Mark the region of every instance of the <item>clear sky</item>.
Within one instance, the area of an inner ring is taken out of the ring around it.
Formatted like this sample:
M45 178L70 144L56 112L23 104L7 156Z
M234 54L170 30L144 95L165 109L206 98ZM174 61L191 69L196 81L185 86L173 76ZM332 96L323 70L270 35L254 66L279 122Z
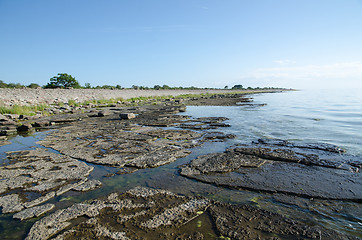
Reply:
M238 84L245 86L306 88L313 87L362 87L362 0L149 0L0 0L0 79L7 83L38 84L43 85L58 73L68 73L75 77L82 85L89 82L92 86L101 85L120 85L128 88L133 85L152 86L166 84L170 86L222 87Z

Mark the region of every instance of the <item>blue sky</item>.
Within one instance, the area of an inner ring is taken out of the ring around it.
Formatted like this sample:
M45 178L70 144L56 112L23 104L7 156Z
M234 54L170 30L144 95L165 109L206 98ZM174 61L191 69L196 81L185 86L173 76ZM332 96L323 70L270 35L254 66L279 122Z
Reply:
M75 0L0 0L0 81L26 84L35 83L43 85L58 73L68 73L75 77L82 85L89 82L92 86L101 85L120 85L126 87L134 85L150 86L166 84L170 86L223 87L238 84L245 86L307 88L342 87L362 87L362 0L206 0Z

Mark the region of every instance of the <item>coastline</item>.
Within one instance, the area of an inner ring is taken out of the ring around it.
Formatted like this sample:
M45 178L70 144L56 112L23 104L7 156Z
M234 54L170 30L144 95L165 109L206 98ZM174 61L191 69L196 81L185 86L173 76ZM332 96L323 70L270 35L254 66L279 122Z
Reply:
M247 94L261 92L253 91L248 93L228 94L224 93L187 96L182 99L170 97L130 99L118 104L91 104L88 108L66 105L52 107L54 114L31 119L18 119L22 125L13 126L13 133L20 132L28 134L37 131L48 131L46 135L37 141L35 146L25 150L7 151L7 160L0 168L0 175L4 177L0 199L2 210L0 221L12 223L6 227L0 237L16 239L46 239L51 238L64 239L106 237L113 239L132 239L136 237L146 239L244 239L262 239L273 235L283 239L292 237L330 239L357 239L350 235L315 222L305 224L304 220L310 221L310 216L299 216L301 209L317 208L322 204L335 204L339 207L347 205L352 209L358 209L360 200L358 175L359 164L334 146L325 144L310 144L304 145L286 141L261 139L248 145L236 145L233 141L236 135L226 133L225 128L231 127L227 118L217 111L216 115L194 117L181 114L187 110L185 106L240 106L259 107L259 103L253 103ZM299 207L294 209L284 208L274 211L282 204ZM11 135L10 119L2 122ZM337 161L342 153L348 162ZM12 226L22 230L13 234ZM248 227L242 216L248 216ZM343 191L333 187L338 184ZM343 175L334 173L343 171ZM77 222L74 226L68 222ZM8 144L15 144L10 139ZM28 221L34 223L31 227Z
M249 90L233 90L213 89L191 90L143 90L125 89L121 90L97 89L32 89L28 88L20 89L0 88L0 106L5 106L7 107L16 105L25 106L44 104L49 104L47 105L62 103L66 103L71 100L77 102L81 102L94 100L113 99L121 98L125 100L127 99L141 97L177 96L189 94L228 94L232 93L245 94L264 93L280 91L290 91L285 89L271 89Z

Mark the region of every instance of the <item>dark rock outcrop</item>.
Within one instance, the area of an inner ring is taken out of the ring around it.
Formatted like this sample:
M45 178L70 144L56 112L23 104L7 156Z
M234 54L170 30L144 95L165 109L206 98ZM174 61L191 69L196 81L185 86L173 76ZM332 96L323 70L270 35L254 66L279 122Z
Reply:
M362 178L359 172L359 168L353 156L341 155L333 150L338 148L330 146L309 144L307 145L283 144L278 144L277 147L267 146L263 144L230 148L223 153L216 153L202 156L181 167L180 174L187 177L196 179L205 182L227 187L239 189L248 189L258 191L284 193L312 198L353 200L358 202L362 201Z

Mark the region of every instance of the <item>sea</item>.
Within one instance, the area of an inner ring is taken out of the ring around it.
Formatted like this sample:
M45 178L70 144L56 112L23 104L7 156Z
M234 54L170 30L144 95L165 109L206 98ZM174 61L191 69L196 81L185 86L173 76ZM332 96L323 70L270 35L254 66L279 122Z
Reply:
M260 138L282 139L296 142L319 143L327 143L339 146L344 149L349 153L355 155L362 156L362 89L311 89L307 90L287 91L282 92L250 95L254 101L250 104L240 103L240 106L188 106L185 114L195 117L202 117L221 116L229 118L227 122L232 127L223 129L224 132L235 134L238 142L249 143Z

